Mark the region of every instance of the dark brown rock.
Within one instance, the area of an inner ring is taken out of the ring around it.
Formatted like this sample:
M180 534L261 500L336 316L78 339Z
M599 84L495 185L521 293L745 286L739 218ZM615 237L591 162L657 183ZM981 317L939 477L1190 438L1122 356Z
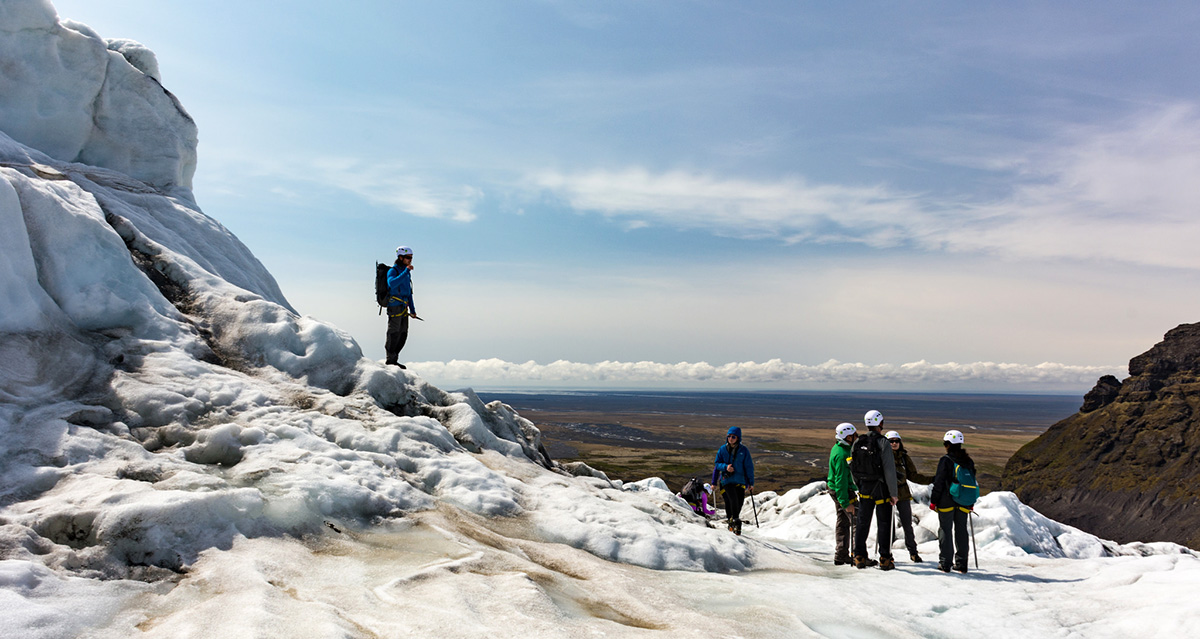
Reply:
M1115 541L1174 541L1200 550L1200 323L1179 326L1167 333L1162 342L1130 361L1130 377L1121 383L1111 376L1102 377L1085 398L1080 412L1059 422L1017 452L1005 467L1001 488L1014 491L1026 503L1054 519Z
M1122 383L1115 377L1111 375L1105 375L1099 379L1095 387L1085 395L1083 406L1081 407L1080 412L1090 412L1107 405L1114 401L1122 387Z

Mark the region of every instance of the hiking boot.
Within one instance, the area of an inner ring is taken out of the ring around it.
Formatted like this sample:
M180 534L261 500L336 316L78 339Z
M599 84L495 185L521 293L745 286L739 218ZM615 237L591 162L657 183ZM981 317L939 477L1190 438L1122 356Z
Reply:
M914 563L922 563L922 558L915 552L911 553L910 554L910 560Z
M735 534L740 536L742 532L742 523L739 518L739 520L735 520L734 525L734 530Z
M966 562L962 563L954 563L953 569L957 572L964 574L968 573L968 568Z
M889 571L895 569L894 559L890 556L887 557L881 557L879 561L879 566L881 570L885 571Z
M834 557L834 565L837 566L853 563L853 560L848 556L844 556L840 557Z
M942 562L938 562L938 569L943 572L949 573L951 569L949 564Z
M862 569L877 566L878 562L865 556L855 556L853 560L855 568Z

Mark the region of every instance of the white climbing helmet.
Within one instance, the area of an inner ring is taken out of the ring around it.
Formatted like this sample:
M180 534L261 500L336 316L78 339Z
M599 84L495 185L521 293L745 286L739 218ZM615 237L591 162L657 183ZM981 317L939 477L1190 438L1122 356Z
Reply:
M884 420L882 413L877 410L869 410L864 417L864 423L868 428L881 426Z
M901 440L900 434L896 431L892 430L887 432L885 436L887 440Z
M842 423L837 426L835 430L837 440L844 442L847 437L856 433L856 429L854 425L849 423Z
M405 256L409 256L413 255L413 251L410 247L406 246L399 246L396 250L397 257Z
M945 433L943 440L952 444L964 444L964 437L961 431L955 430L950 430Z

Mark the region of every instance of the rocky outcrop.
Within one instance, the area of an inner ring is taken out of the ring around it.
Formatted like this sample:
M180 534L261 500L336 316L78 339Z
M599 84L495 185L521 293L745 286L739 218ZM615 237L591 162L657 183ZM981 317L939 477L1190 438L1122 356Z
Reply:
M1122 382L1105 375L1086 396L1080 412L1056 424L1020 450L1007 462L1001 487L1016 492L1024 502L1052 518L1103 537L1121 541L1172 541L1200 549L1200 323L1181 325L1166 334L1163 341L1129 362L1130 376Z

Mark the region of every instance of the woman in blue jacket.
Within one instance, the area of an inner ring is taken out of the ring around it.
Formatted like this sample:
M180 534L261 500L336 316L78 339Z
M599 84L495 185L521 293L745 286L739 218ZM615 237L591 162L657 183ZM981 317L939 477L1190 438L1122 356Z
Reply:
M725 444L717 452L714 473L719 478L730 530L740 535L741 531L740 512L744 501L747 487L753 493L754 479L754 469L750 453L741 443L742 434L740 428L735 426L728 430Z

